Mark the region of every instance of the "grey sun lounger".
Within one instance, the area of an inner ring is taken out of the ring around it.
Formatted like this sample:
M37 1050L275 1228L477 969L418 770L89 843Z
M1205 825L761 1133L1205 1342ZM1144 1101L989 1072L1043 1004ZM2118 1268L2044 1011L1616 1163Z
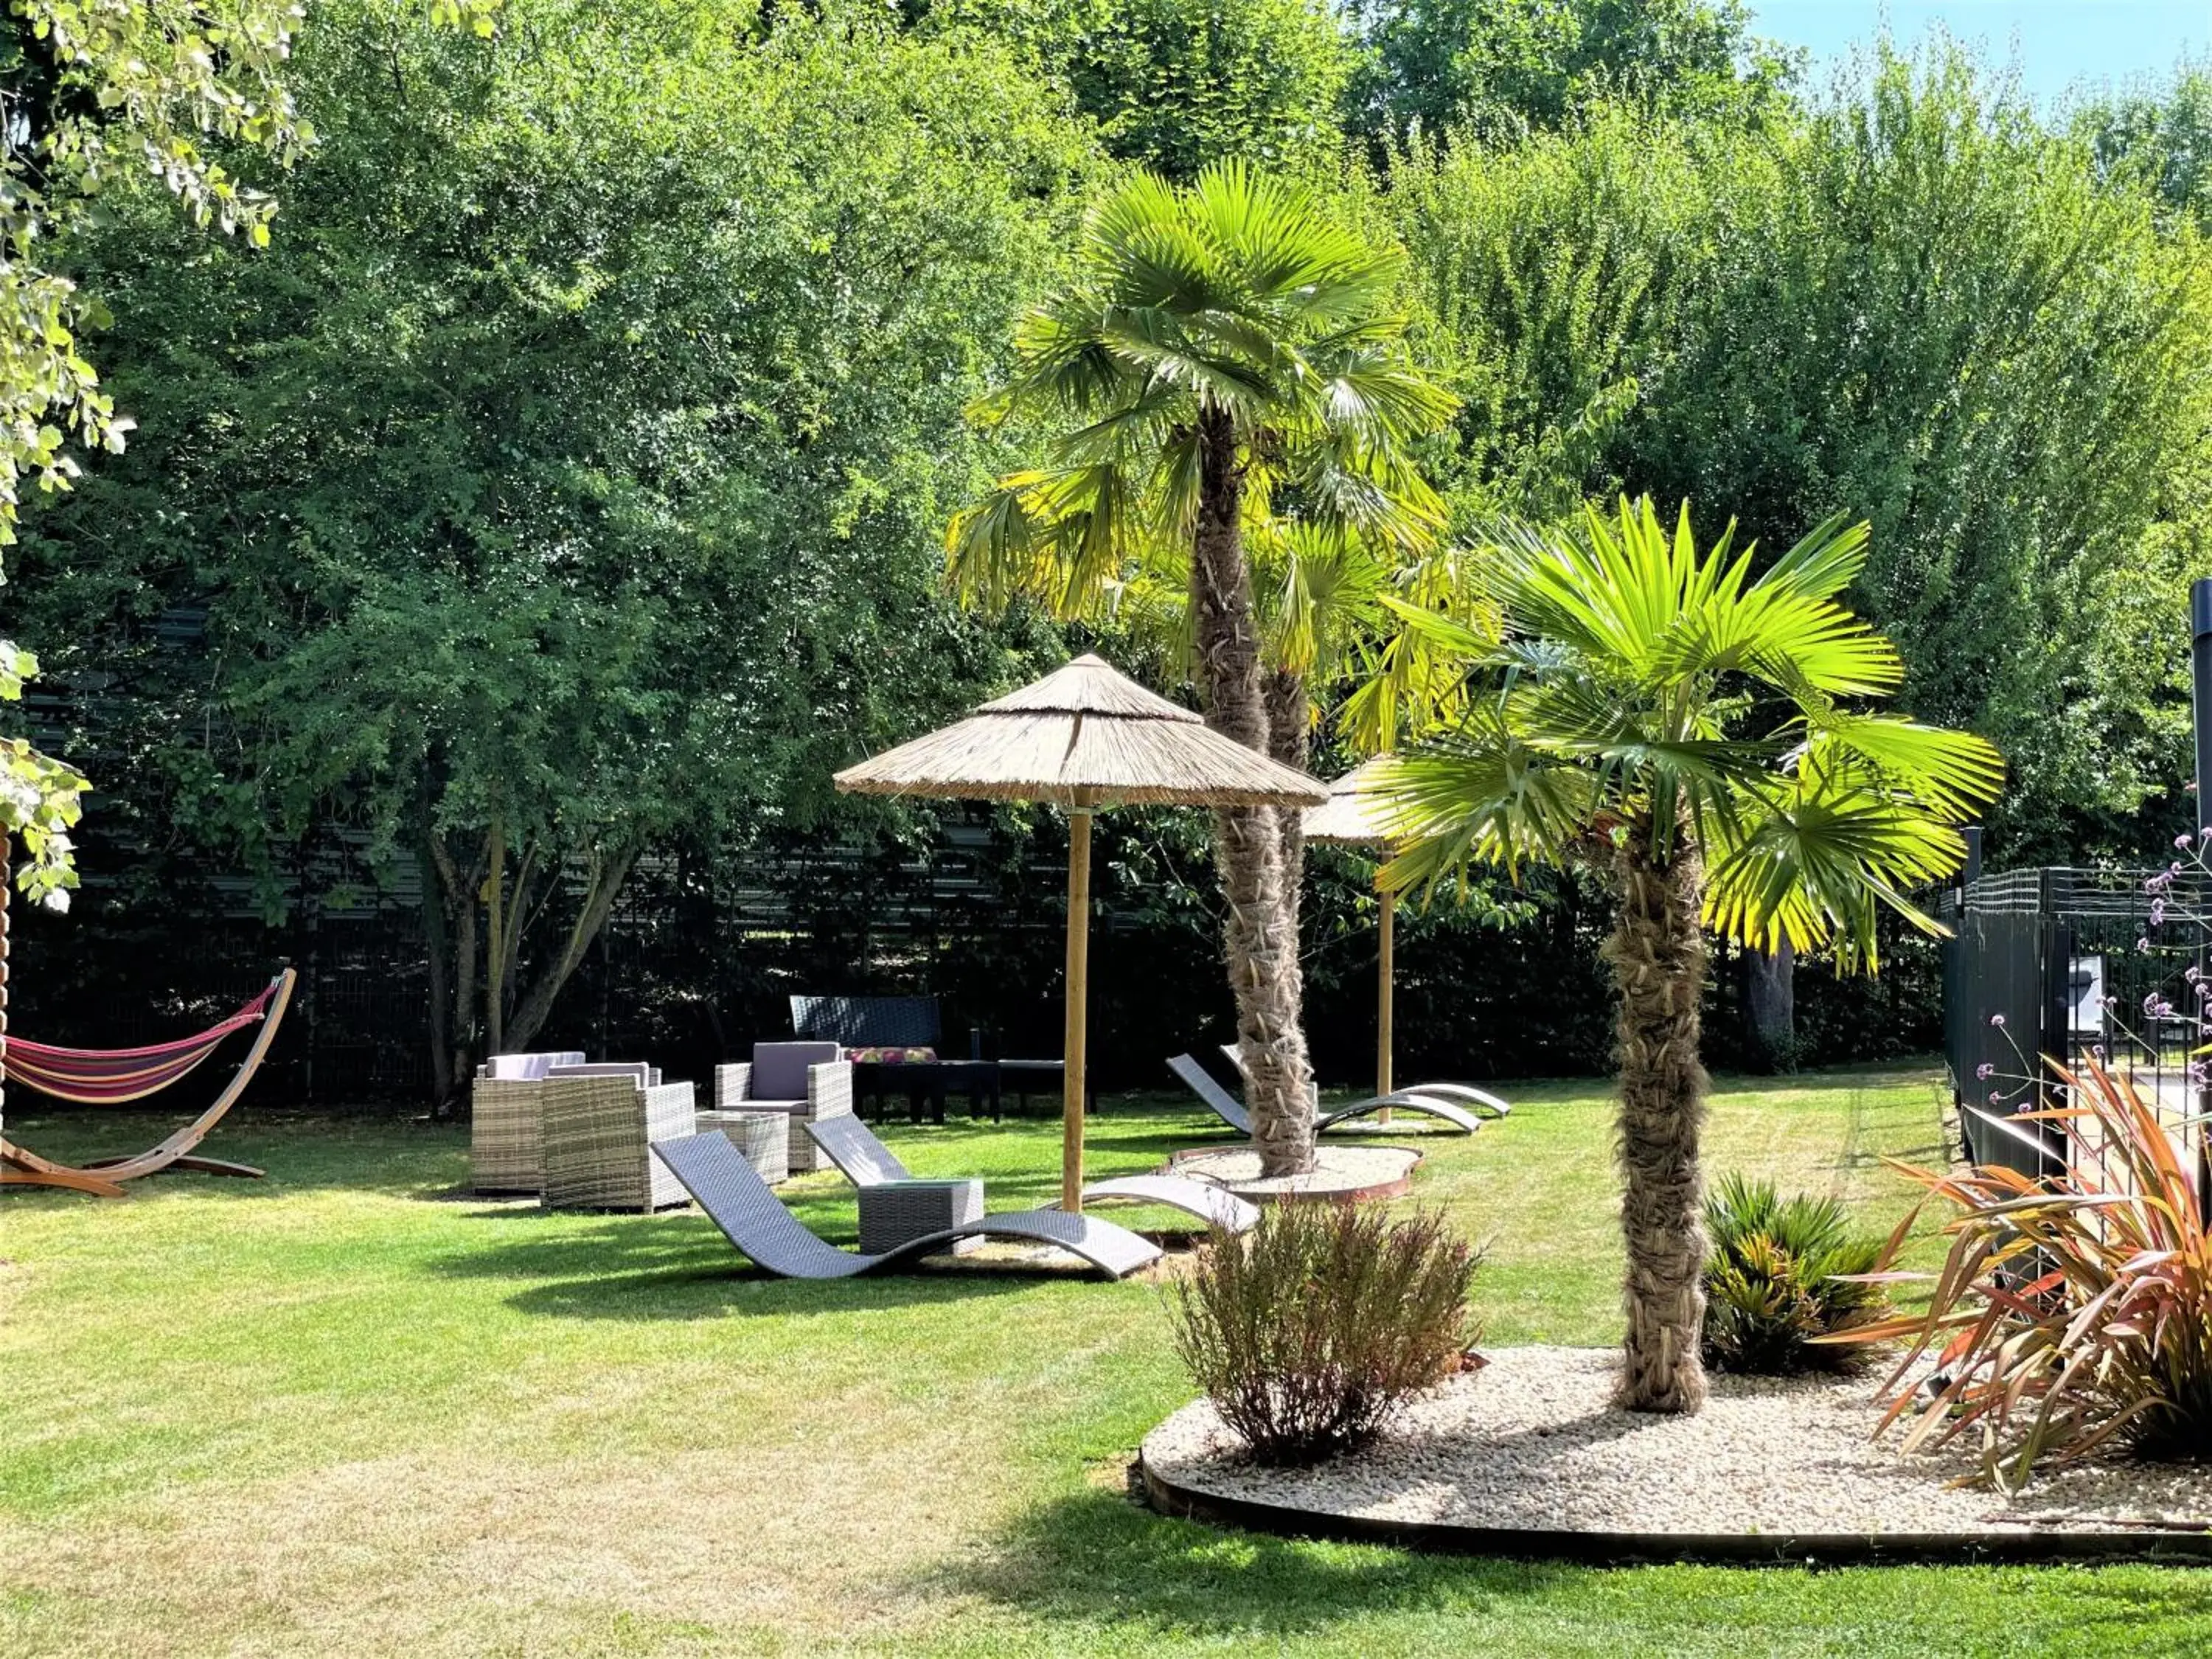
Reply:
M1241 1234L1258 1223L1258 1207L1212 1183L1188 1177L1155 1175L1114 1178L1085 1185L1081 1194L1086 1201L1120 1199L1153 1203L1185 1211L1221 1231ZM856 1116L840 1116L806 1124L806 1130L825 1156L858 1188L915 1179L902 1160ZM1057 1201L1045 1208L1057 1212Z
M1162 1250L1148 1240L1105 1221L1052 1210L988 1215L975 1223L915 1238L891 1251L872 1255L849 1254L818 1237L798 1220L724 1134L710 1132L655 1142L652 1149L736 1248L763 1270L781 1276L811 1280L835 1279L908 1264L966 1237L988 1236L1053 1246L1073 1253L1113 1279L1120 1279L1159 1258Z
M1316 1114L1316 1133L1384 1108L1436 1117L1469 1134L1481 1128L1482 1120L1462 1106L1411 1091L1367 1099L1335 1110ZM1253 1132L1248 1110L1205 1070L1193 1055L1186 1054L1170 1058L1169 1066L1206 1104L1236 1131L1249 1137Z
M1491 1092L1464 1083L1427 1081L1397 1087L1386 1096L1376 1096L1328 1115L1333 1120L1382 1105L1399 1106L1406 1103L1403 1097L1416 1096L1427 1099L1440 1099L1468 1108L1485 1119L1500 1118L1510 1115L1510 1104ZM1222 1054L1243 1073L1238 1044L1220 1044Z

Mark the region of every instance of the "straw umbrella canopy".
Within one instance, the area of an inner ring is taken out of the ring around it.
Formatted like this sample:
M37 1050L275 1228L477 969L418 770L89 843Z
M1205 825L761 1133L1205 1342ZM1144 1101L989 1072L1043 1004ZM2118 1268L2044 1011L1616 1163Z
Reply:
M1101 807L1144 804L1235 806L1310 806L1328 799L1321 783L1214 732L1197 714L1132 682L1096 655L1085 654L1024 688L979 706L969 717L836 774L840 791L884 795L1042 802L1066 809L1070 828L1066 950L1062 1205L1072 1212L1081 1206L1091 817Z
M1381 769L1395 757L1386 755L1375 757L1330 784L1327 802L1304 813L1304 834L1307 842L1349 846L1387 846L1398 838L1393 831L1388 810L1375 791ZM1395 893L1377 884L1380 906L1379 933L1378 1021L1376 1093L1388 1096L1393 1086L1393 1009ZM1387 1122L1389 1110L1384 1107L1377 1115Z

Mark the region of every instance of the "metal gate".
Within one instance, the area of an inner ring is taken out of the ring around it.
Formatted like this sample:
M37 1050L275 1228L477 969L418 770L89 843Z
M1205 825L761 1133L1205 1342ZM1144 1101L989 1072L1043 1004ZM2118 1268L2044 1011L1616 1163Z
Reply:
M2041 1061L2044 1055L2071 1056L2071 929L2051 919L2032 913L1984 912L1969 908L1956 915L1944 955L1946 1046L1966 1158L1976 1164L1998 1164L2035 1176L2049 1171L2055 1138L2048 1125L2025 1126L2047 1150L2039 1155L2035 1146L1992 1123L1983 1114L2006 1117L2050 1105L2059 1090Z
M2203 1088L2191 1060L2202 1042L2197 983L2204 974L2212 893L2173 872L2051 867L1981 876L1947 898L1941 911L1954 931L1944 951L1946 1054L1959 1104L2002 1115L2064 1103L2065 1089L2049 1076L2046 1057L2077 1069L2091 1059L2130 1079L2191 1159L2203 1151ZM2041 1173L2035 1148L1971 1111L1960 1110L1968 1159ZM2039 1125L2045 1149L2059 1148L2063 1137Z

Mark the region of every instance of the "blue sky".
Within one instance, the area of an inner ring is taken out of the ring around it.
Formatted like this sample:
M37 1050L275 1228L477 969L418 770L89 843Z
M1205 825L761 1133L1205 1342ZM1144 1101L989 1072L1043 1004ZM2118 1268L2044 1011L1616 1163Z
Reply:
M2212 0L1751 0L1756 33L1811 52L1814 86L1825 80L1825 66L1880 33L1885 20L1893 38L1905 46L1917 41L1933 22L1967 42L1982 44L1992 62L2016 65L2024 88L2039 104L2049 104L2077 83L2130 82L2147 74L2163 77L2185 52L2202 58L2212 49Z

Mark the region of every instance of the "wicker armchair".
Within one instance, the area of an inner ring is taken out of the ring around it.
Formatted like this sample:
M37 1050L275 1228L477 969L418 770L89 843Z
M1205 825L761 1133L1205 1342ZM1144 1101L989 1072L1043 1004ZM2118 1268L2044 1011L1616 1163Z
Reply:
M547 1207L652 1211L688 1201L684 1188L651 1152L652 1143L690 1136L697 1128L694 1085L683 1082L645 1085L629 1075L573 1074L588 1068L557 1068L543 1086L544 1202Z
M805 1123L853 1112L853 1066L842 1059L841 1045L828 1041L756 1043L751 1062L727 1064L716 1067L714 1109L720 1112L775 1113L786 1116L788 1169L794 1174L822 1168L821 1153L805 1131Z
M514 1079L478 1077L471 1085L471 1188L478 1194L540 1195L544 1186L542 1152L542 1095L545 1084L541 1079Z
M492 1055L479 1067L471 1087L471 1188L479 1194L542 1195L544 1187L542 1153L543 1088L554 1066L582 1064L581 1053L558 1051Z

